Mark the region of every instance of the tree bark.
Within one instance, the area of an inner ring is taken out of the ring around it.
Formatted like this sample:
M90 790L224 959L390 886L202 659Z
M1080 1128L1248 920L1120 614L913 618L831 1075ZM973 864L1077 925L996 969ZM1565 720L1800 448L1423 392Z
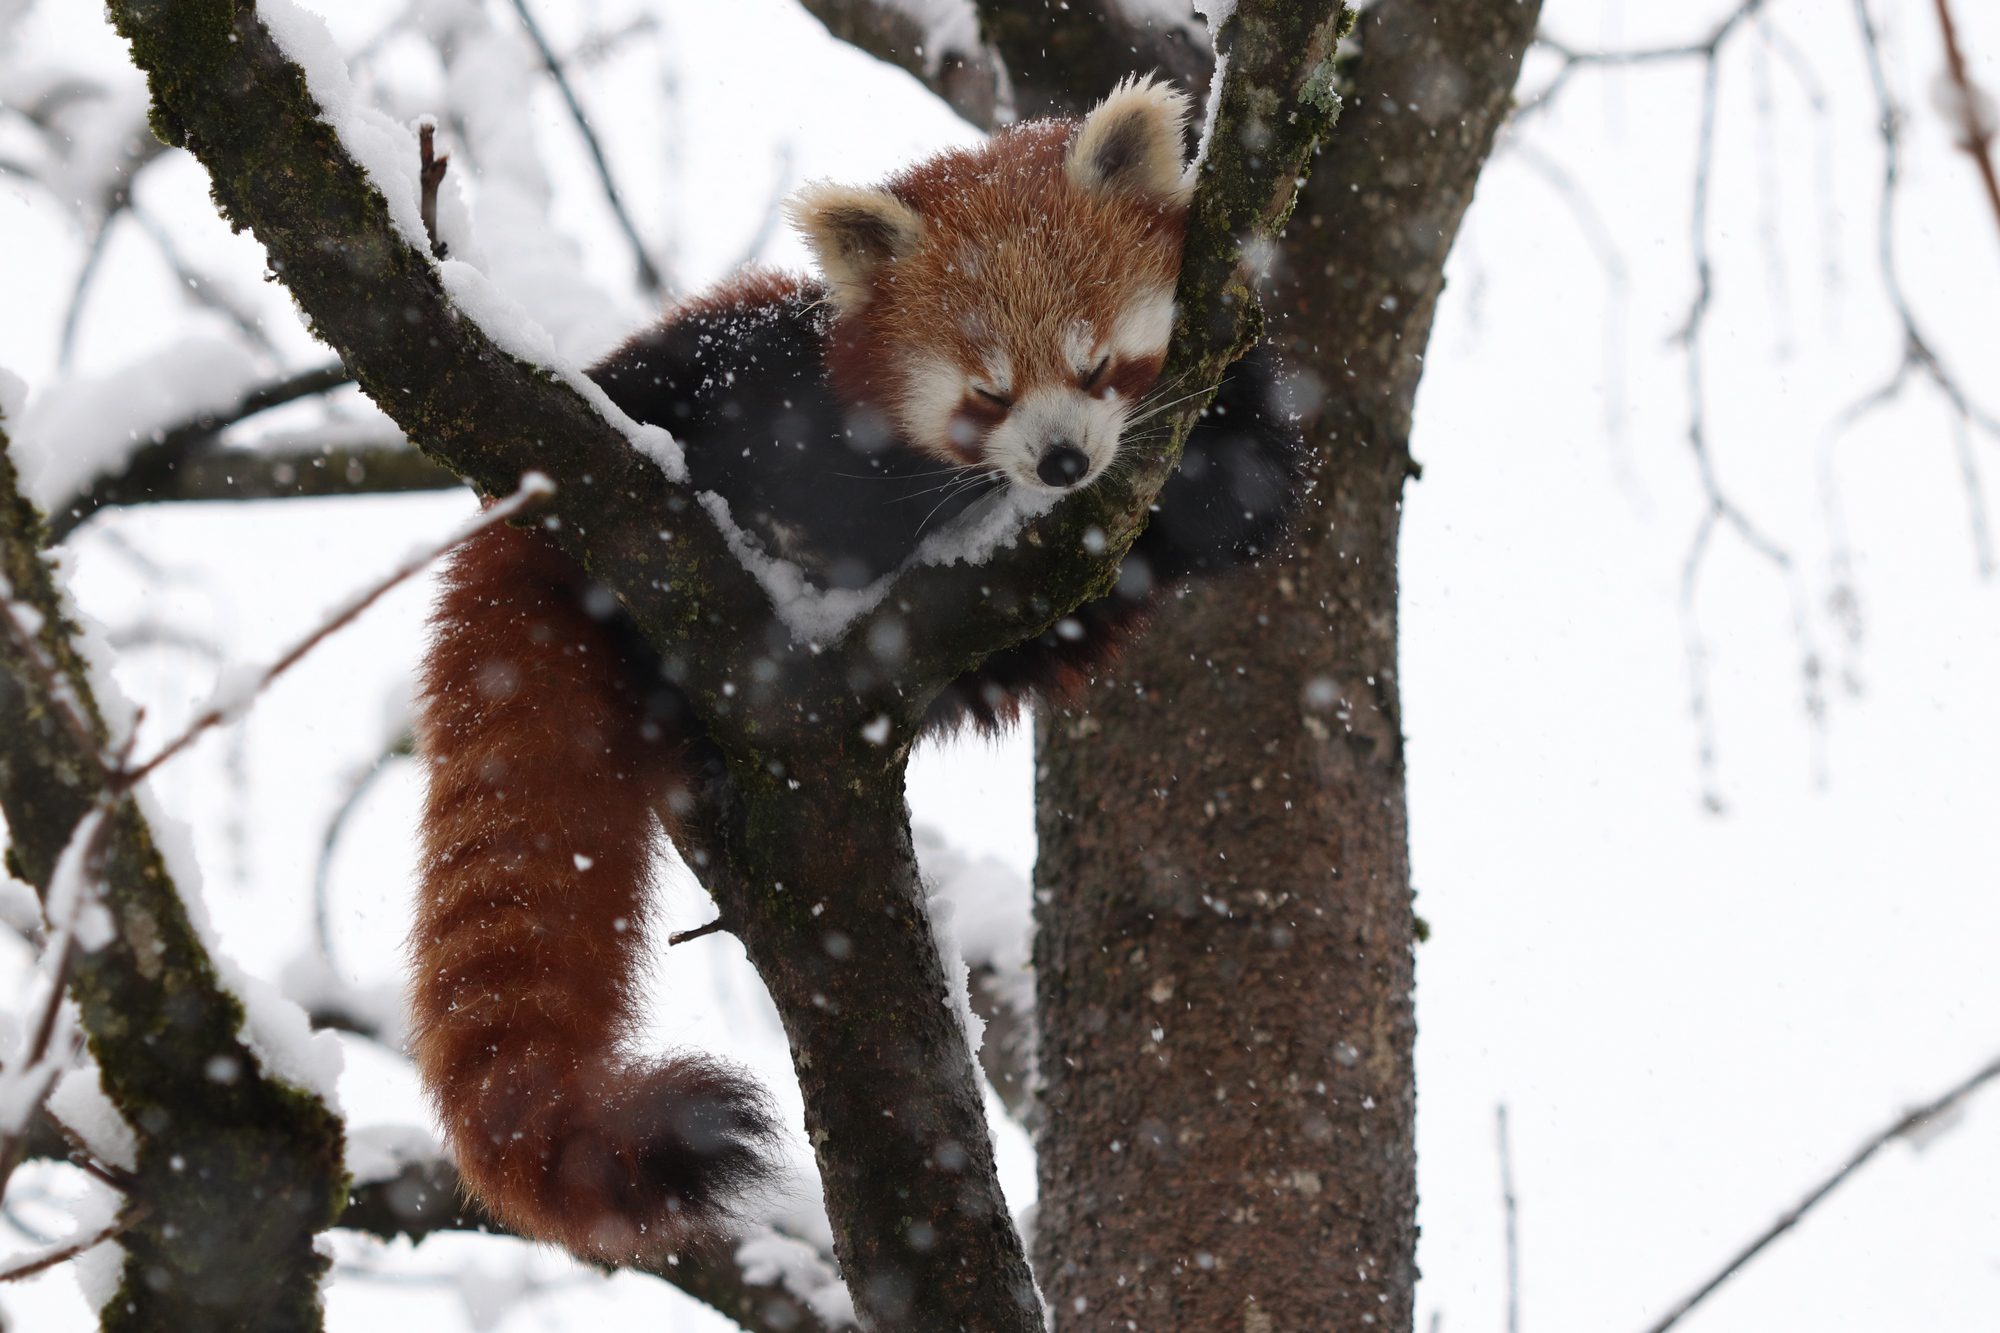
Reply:
M68 981L106 1092L138 1138L137 1164L126 1186L126 1216L137 1218L118 1240L126 1253L117 1291L101 1311L102 1329L170 1333L196 1329L274 1333L321 1328L319 1281L328 1263L313 1241L338 1210L345 1173L341 1122L319 1097L274 1073L247 1037L244 1005L224 984L179 892L150 827L128 792L116 797L102 891L115 928L103 946L74 953ZM0 626L0 808L9 829L8 868L44 894L72 830L105 795L108 737L63 599L45 560L40 517L21 495L0 422L0 593L10 597L9 621L33 634L34 650Z
M1243 576L1189 593L1079 708L1040 719L1036 972L1044 1112L1039 1121L1038 1270L1061 1327L1200 1330L1409 1329L1416 1275L1412 916L1396 650L1398 531L1412 404L1449 246L1504 113L1539 5L1509 1L1384 0L1363 14L1351 104L1321 154L1283 242L1270 298L1274 336L1294 367L1317 479L1290 551Z

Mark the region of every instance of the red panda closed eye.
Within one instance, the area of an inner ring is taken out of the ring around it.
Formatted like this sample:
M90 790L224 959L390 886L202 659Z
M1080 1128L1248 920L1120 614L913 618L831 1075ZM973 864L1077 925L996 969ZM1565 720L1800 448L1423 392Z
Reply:
M874 190L814 185L790 203L824 278L749 272L678 308L590 371L619 407L681 440L695 489L721 494L739 525L824 587L862 587L898 567L924 535L1002 486L1053 493L1091 484L1182 386L1157 384L1170 336L1188 190L1182 166L1186 99L1160 82L1130 80L1081 121L1032 121L916 165ZM699 784L722 780L697 722L664 666L579 568L537 532L500 527L469 541L448 563L423 673L418 737L428 771L420 893L410 943L414 1058L467 1186L507 1226L589 1258L616 1262L688 1250L720 1237L738 1200L768 1177L774 1125L760 1091L743 1075L698 1055L646 1059L631 1049L657 844ZM1081 607L1043 636L998 654L939 695L926 725L1001 727L1033 696L1062 698L1084 684L1176 581L1218 572L1260 554L1280 537L1301 485L1302 449L1264 352L1233 367L1107 597Z

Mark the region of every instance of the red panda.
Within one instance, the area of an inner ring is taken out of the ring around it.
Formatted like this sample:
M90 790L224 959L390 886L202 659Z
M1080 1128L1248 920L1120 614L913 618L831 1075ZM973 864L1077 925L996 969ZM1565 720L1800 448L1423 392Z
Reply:
M861 588L900 565L930 528L968 509L986 487L1061 492L1090 484L1185 386L1157 384L1170 336L1189 187L1182 163L1186 98L1145 79L1126 81L1084 119L1028 122L911 167L878 189L809 186L789 204L824 279L750 272L672 311L589 372L623 410L681 440L694 489L720 493L743 530L824 587ZM650 1058L630 1050L658 834L676 838L675 810L699 784L724 779L671 672L617 614L614 600L539 532L499 526L465 544L448 563L422 676L418 739L428 769L420 891L411 941L414 1057L467 1187L503 1224L591 1259L616 1262L679 1252L719 1237L735 1199L766 1176L774 1124L760 1091L742 1074L696 1055ZM1063 698L1082 686L1174 583L1248 560L1278 539L1300 485L1303 445L1278 404L1269 359L1255 352L1226 379L1108 595L954 682L930 708L929 728L1004 726L1030 697Z

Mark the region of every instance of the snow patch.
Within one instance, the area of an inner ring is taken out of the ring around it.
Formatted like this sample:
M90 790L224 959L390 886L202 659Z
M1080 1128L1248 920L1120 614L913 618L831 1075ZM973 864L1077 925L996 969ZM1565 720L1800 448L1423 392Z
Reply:
M788 1293L808 1305L822 1321L834 1327L856 1324L851 1297L838 1275L814 1247L801 1240L765 1228L741 1240L734 1255L746 1283L752 1286L782 1286Z
M1031 495L1021 488L1009 486L996 496L973 507L925 538L904 566L861 589L820 590L795 563L768 554L757 539L735 524L726 500L718 494L704 491L697 496L738 560L764 590L778 616L795 641L817 647L835 642L854 622L878 606L905 568L916 565L980 564L1015 541L1028 520L1049 510L1057 496Z
M12 452L27 494L45 513L58 511L98 476L122 471L131 454L170 428L206 414L229 411L261 377L250 351L236 343L214 337L179 340L106 376L75 379L41 391L20 421ZM12 420L17 409L9 406L5 414Z
M10 370L0 367L0 423L18 422L27 396L26 382Z
M74 1278L85 1301L95 1310L102 1310L115 1296L121 1285L126 1255L124 1248L116 1240L108 1240L78 1255L67 1267Z
M257 14L279 47L303 71L309 92L351 156L356 160L387 203L392 223L405 242L424 253L429 253L429 238L421 217L420 152L414 131L358 98L339 48L324 20L290 0L259 0Z
M336 1115L340 1109L337 1084L343 1061L339 1039L331 1032L313 1033L305 1011L284 997L274 986L247 973L222 950L203 897L202 881L188 828L162 808L147 782L135 790L134 797L147 823L195 934L209 955L222 985L238 997L246 1015L237 1035L266 1074L318 1096ZM106 676L92 681L99 693L116 687ZM211 1068L208 1076L225 1080L232 1071Z
M376 1125L348 1131L346 1138L346 1168L356 1186L391 1180L407 1165L440 1159L442 1151L434 1135L426 1128L410 1125Z
M470 263L447 258L438 265L443 283L454 304L505 352L549 371L583 397L640 452L655 462L670 481L685 482L687 475L681 447L663 427L638 423L613 404L604 391L579 368L559 355L553 337L529 315L526 309Z
M134 1131L102 1088L99 1067L87 1054L80 1065L64 1074L47 1099L47 1109L60 1123L79 1138L98 1161L129 1171L137 1170L138 1139Z
M39 898L31 887L0 869L0 924L25 938L41 930L42 918Z

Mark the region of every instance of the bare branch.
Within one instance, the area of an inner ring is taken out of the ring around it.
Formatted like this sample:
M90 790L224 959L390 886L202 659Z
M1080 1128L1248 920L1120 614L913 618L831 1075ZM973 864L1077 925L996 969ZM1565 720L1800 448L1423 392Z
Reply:
M386 439L339 444L276 441L251 447L208 450L191 456L145 494L102 499L104 507L169 502L240 501L402 493L462 489L465 481L393 434Z
M226 319L244 340L274 361L281 359L281 350L254 309L223 284L198 269L182 252L167 226L145 209L133 204L127 208L131 218L149 238L180 286L199 307L212 311Z
M90 236L84 258L74 281L58 343L58 369L66 373L72 363L76 341L89 294L117 219L131 206L132 188L140 172L167 151L167 146L158 140L143 121L133 126L126 139L121 157L103 184L101 195L93 201L61 200L73 208L82 203L86 216L94 206L95 216L89 218ZM44 132L52 132L52 127L43 121Z
M406 729L364 770L352 781L328 823L315 864L313 892L313 917L315 944L322 960L331 968L337 968L330 914L330 879L332 862L349 819L362 800L389 767L392 760L414 755L415 736Z
M1536 93L1520 103L1514 114L1517 120L1547 109L1568 85L1572 75L1582 70L1699 61L1712 69L1723 48L1743 23L1764 8L1766 0L1742 0L1702 38L1676 44L1618 50L1593 50L1576 48L1546 33L1538 33L1534 45L1557 56L1561 62L1551 80Z
M1982 577L1990 577L1996 565L1975 458L1965 437L1970 426L2000 441L2000 417L1973 399L1943 361L1918 320L1903 285L1896 252L1897 199L1901 183L1901 113L1889 89L1877 32L1866 0L1853 0L1853 11L1878 110L1878 129L1884 160L1878 198L1877 265L1886 294L1901 329L1902 347L1899 362L1881 386L1861 396L1840 418L1843 426L1897 397L1907 388L1913 373L1929 381L1961 420L1956 450L1965 484L1976 559Z
M1495 1107L1497 1144L1504 1223L1506 1284L1506 1333L1520 1333L1520 1278L1516 1196L1513 1175L1513 1165L1507 1108L1504 1102Z
M638 281L650 297L657 302L666 296L667 283L652 260L625 206L600 143L589 123L560 59L551 47L531 13L526 0L512 0L513 6L542 59L544 66L559 90L592 160L609 206L619 227L633 250Z
M199 713L178 736L164 745L149 760L118 775L122 787L136 785L210 729L239 717L268 686L326 639L346 626L385 594L477 534L519 516L531 506L555 493L555 485L539 473L525 474L514 494L495 504L440 543L409 556L386 575L360 593L239 688L222 693L218 700Z
M81 1043L64 1003L82 916L95 902L97 881L101 877L110 828L111 801L102 800L77 824L43 895L48 939L41 958L47 974L43 994L28 1023L31 1033L16 1068L0 1071L0 1086L8 1086L6 1118L0 1120L0 1194L4 1190L25 1149L32 1124L60 1075L71 1066Z
M1647 1333L1663 1333L1673 1327L1849 1179L1886 1145L1900 1138L1910 1137L1947 1114L2000 1074L2000 1058L1995 1058L1931 1101L1911 1109L1863 1142L1840 1166L1782 1214L1711 1277L1671 1309L1668 1314L1648 1328Z

